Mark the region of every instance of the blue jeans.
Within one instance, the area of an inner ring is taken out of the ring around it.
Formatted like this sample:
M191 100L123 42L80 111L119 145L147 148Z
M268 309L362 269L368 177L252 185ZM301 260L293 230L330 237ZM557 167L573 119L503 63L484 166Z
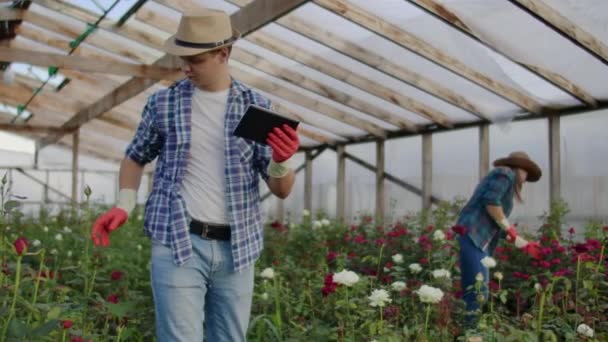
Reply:
M488 252L481 249L474 244L470 237L465 235L460 237L459 236L460 252L461 285L463 293L463 299L466 305L466 324L471 328L476 327L476 312L480 307L477 295L482 294L487 302L488 296L489 270L480 262L484 257L489 256ZM484 281L479 292L475 287L477 273L482 273Z
M193 247L193 258L180 267L174 264L171 249L159 243L153 242L151 256L151 284L154 298L156 319L156 333L158 342L184 342L203 341L203 335L205 330L207 341L213 342L230 341L245 341L249 321L253 293L254 275L253 267L241 272L234 272L230 241L207 240L195 235L191 235Z

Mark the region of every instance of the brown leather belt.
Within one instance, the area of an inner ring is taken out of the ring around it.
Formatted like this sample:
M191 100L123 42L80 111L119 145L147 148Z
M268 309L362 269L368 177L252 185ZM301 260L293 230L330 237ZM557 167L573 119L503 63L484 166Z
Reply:
M198 221L193 219L190 224L190 233L197 235L204 239L217 240L221 240L226 241L230 240L231 233L230 232L230 226L228 225L211 224L204 222Z

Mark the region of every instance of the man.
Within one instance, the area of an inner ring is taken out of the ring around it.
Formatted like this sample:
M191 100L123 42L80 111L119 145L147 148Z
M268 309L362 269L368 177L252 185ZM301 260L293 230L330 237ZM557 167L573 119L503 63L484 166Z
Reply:
M288 159L297 151L299 144L297 133L286 125L269 134L267 141L270 147L234 136L232 133L250 103L270 109L270 101L230 77L228 63L232 45L240 35L231 27L229 15L220 11L206 10L199 13L183 15L177 33L165 42L164 51L180 57L186 78L150 96L142 114L142 120L121 164L119 201L116 206L98 218L91 231L95 245L109 245L108 234L124 223L136 202L136 190L139 186L144 165L157 157L153 186L145 208L145 232L152 240L151 263L151 280L156 312L156 330L158 341L203 341L203 319L207 341L245 341L253 293L254 265L263 248L263 230L260 210L259 175L265 180L271 192L281 198L288 197L294 182L294 171L288 167Z

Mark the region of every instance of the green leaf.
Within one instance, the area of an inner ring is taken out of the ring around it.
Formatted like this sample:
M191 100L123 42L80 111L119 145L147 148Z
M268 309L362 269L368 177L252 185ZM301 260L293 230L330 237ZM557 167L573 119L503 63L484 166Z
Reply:
M593 290L594 286L594 285L593 281L589 280L584 280L583 283L584 288L589 290Z
M26 336L29 330L27 325L23 322L15 318L14 318L10 321L8 329L8 336L19 338Z
M59 307L53 307L47 314L47 319L58 319L61 313L61 308Z
M59 327L59 323L60 321L56 319L51 319L31 331L30 335L33 336L44 336L49 334L50 332Z
M503 303L501 304L506 304L507 300L507 296L508 292L506 290L502 290L504 291L501 291L500 295L499 295L500 297L500 301Z
M11 200L9 201L7 201L4 205L4 210L7 211L7 212L19 207L20 207L21 203L17 201Z
M120 318L124 317L129 315L129 314L135 307L136 303L134 302L123 302L115 304L116 303L111 303L105 302L104 305L110 312L113 316Z

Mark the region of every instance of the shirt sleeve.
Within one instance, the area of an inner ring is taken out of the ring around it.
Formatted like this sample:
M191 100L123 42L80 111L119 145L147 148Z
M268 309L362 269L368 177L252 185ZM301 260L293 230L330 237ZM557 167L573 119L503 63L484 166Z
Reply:
M488 179L485 188L485 190L482 195L481 198L482 203L486 205L502 205L502 199L507 192L513 184L512 180L505 174L501 173L495 173Z
M164 142L161 135L156 127L154 118L155 114L154 103L151 97L142 111L142 119L138 126L133 139L126 150L126 156L141 165L145 165L155 159L159 154Z
M267 173L267 169L271 159L272 155L272 150L270 146L264 144L256 143L254 152L253 161L253 167L256 172L261 176L264 181L268 180L269 176ZM268 100L264 103L259 103L260 106L268 109L273 110L272 103Z

